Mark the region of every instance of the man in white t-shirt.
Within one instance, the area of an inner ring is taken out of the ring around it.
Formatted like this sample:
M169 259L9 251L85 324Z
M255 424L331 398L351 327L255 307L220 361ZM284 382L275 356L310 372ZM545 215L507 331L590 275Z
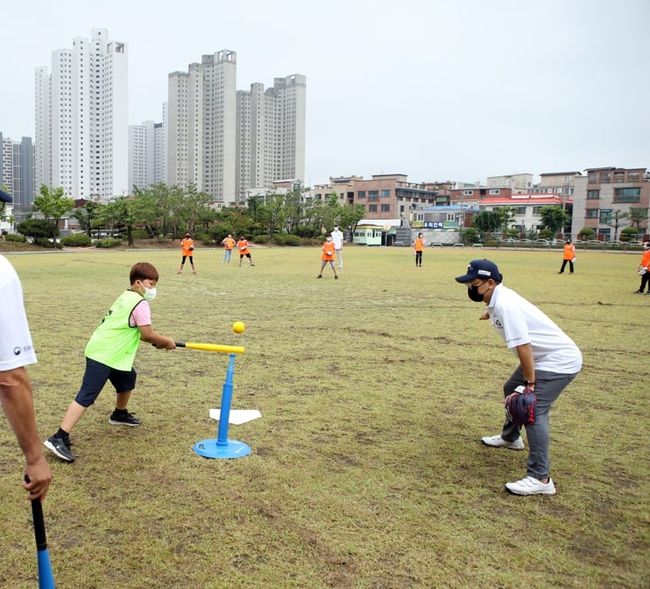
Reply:
M507 347L515 352L520 364L503 386L504 397L516 394L515 389L519 386L528 387L534 390L537 400L534 424L525 426L529 447L526 478L506 484L507 490L517 495L531 495L538 494L553 495L557 492L550 476L549 445L549 411L553 403L568 384L572 381L582 368L582 355L575 343L544 313L524 298L502 284L503 278L496 264L486 259L470 261L465 275L456 277L456 281L468 285L468 297L473 301L486 303L487 309L479 319L489 319L505 342ZM488 446L520 450L524 449L519 427L506 419L500 435L483 437L482 442Z
M31 382L24 367L37 361L25 313L21 283L12 265L4 256L0 255L0 399L3 410L13 429L26 461L25 472L30 482L23 481L23 487L28 491L30 499L42 499L46 496L52 476L49 466L44 457L35 421ZM6 193L0 192L0 198L6 202Z
M343 270L343 258L342 251L343 247L344 239L343 233L339 230L339 226L335 225L334 229L331 233L332 240L334 244L335 248L335 252L339 269L339 270Z

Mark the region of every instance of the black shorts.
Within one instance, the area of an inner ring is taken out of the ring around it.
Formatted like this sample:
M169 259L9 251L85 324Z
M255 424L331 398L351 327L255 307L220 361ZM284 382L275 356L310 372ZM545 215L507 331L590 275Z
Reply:
M94 403L107 381L111 382L115 389L116 393L121 393L128 392L134 389L137 376L136 370L126 371L117 370L94 360L86 357L86 368L80 389L75 399L78 404L84 407L89 407Z

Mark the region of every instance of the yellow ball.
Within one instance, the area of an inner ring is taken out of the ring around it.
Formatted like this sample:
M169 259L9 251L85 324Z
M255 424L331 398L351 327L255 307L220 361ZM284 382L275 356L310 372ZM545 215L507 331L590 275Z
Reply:
M245 330L245 324L241 321L237 321L233 323L232 328L234 332L240 334L244 332Z

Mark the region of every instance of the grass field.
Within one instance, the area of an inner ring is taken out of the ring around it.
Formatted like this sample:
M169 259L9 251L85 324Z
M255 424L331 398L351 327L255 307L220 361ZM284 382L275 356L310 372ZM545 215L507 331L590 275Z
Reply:
M227 363L225 356L180 349L169 353L142 346L135 365L140 378L129 408L143 420L142 428L114 428L106 422L115 398L109 386L73 432L74 465L50 460L55 477L45 507L51 558L59 588L173 588L649 587L650 404L647 381L649 296L636 296L638 255L578 251L577 274L558 276L560 252L478 251L470 248L426 250L422 269L415 268L410 248L347 248L342 279L315 279L320 264L318 248L254 249L255 268L220 265L221 251L197 250L197 275L176 275L177 251L88 251L8 256L22 277L27 309L40 363L28 369L34 383L38 426L44 437L54 432L81 382L85 341L126 283L130 264L146 259L162 272L153 309L154 328L176 339L246 345L247 353L237 359L233 408L259 408L263 419L230 428L230 437L252 445L252 456L234 461L205 460L190 451L196 440L216 437L216 422L208 419L208 409L218 406ZM554 497L514 497L504 492L503 483L524 477L526 453L484 448L479 437L499 433L503 414L501 385L517 364L489 323L477 321L483 307L468 300L464 288L453 281L471 258L485 255L499 263L507 284L542 308L576 341L584 353L584 371L562 395L552 411L552 473L559 493ZM0 563L0 587L34 587L36 572L29 506L20 485L22 459L6 421L0 428L0 518L3 523ZM244 320L248 331L238 337L229 329L234 320Z

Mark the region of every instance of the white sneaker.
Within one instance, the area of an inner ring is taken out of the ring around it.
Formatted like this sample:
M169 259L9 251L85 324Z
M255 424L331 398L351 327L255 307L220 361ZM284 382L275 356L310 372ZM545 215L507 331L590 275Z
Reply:
M549 495L556 495L556 490L553 481L549 478L549 483L544 483L539 480L529 476L515 482L506 483L505 487L510 492L517 495L534 495L538 494Z
M486 436L481 439L482 443L488 446L497 447L504 447L508 449L517 450L524 450L524 445L523 441L521 437L517 438L515 441L511 442L505 440L499 435L494 436Z

